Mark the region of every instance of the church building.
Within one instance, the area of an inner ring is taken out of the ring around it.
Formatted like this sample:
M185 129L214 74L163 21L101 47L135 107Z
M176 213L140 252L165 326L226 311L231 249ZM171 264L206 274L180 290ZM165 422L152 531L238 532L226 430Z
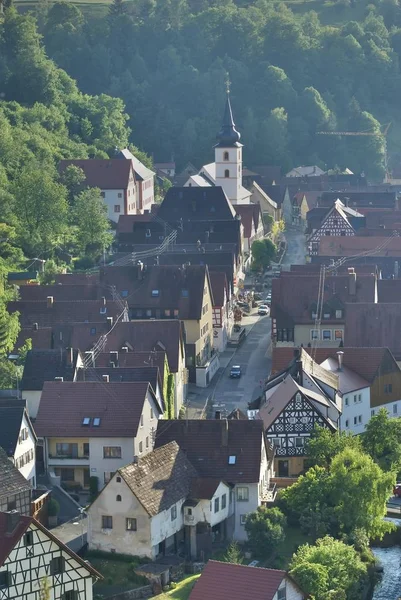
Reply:
M203 166L197 175L190 176L184 187L200 187L221 186L232 204L249 204L251 200L251 192L242 186L242 150L243 146L240 142L241 135L235 128L229 94L227 90L227 95L225 109L221 129L217 136L218 143L215 146L215 162Z

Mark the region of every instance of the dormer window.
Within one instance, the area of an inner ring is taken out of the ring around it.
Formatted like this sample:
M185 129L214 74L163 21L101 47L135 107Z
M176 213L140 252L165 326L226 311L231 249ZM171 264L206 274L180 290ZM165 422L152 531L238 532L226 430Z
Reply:
M93 420L93 426L95 427L99 427L100 425L100 419L99 417L95 417Z
M231 465L235 465L236 463L236 456L234 455L230 455L228 461L229 464Z
M159 290L157 289L153 289L151 293L152 297L159 297Z
M224 161L228 161L229 159L229 152L225 151L223 157Z
M90 418L88 417L84 417L82 423L83 426L89 426L90 424Z

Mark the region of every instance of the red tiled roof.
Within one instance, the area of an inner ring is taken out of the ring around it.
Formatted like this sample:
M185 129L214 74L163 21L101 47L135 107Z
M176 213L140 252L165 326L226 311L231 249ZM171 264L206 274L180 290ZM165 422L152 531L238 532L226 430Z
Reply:
M328 358L337 358L337 353L340 349L343 353L343 364L363 378L370 382L374 380L381 366L386 355L390 361L395 361L387 347L344 347L340 348L334 347L330 348L317 348L315 351L315 360L319 365ZM295 352L299 350L293 347L277 347L273 349L272 360L271 375L274 375L285 370L295 358ZM302 348L309 354L313 353L311 348Z
M277 327L292 327L294 323L300 324L313 322L312 315L312 307L316 307L319 287L319 277L313 274L296 276L295 272L293 276L286 276L273 279L272 286L272 295L271 316L277 319ZM356 296L349 295L349 280L348 275L339 275L326 278L324 288L324 302L330 303L335 302L342 306L347 302L373 302L375 297L375 277L369 275L356 277Z
M84 171L86 178L83 184L91 187L97 187L101 189L128 189L130 176L134 176L134 172L131 160L119 159L86 159L84 160L61 160L59 164L59 171L63 172L68 166L73 165L79 167Z
M66 284L70 285L72 284L87 285L94 284L99 282L99 274L77 273L64 273L60 274L55 274L55 284Z
M347 304L346 309L345 332L345 343L350 346L366 346L364 347L380 346L389 348L398 361L401 357L401 303L360 303L358 304Z
M189 600L246 600L251 598L253 600L273 600L274 597L282 581L287 575L285 571L252 567L224 562L220 562L209 560L206 565L190 594Z
M118 352L117 364L117 368L127 369L153 366L158 368L163 383L164 380L165 370L166 352L162 351L154 352L147 351L149 352ZM111 357L110 352L103 352L96 355L95 366L97 368L110 367ZM112 359L115 363L115 354Z
M228 299L229 295L229 291L226 274L223 272L215 271L211 271L209 274L213 297L213 306L222 308L224 305L224 295Z
M320 238L318 256L337 257L351 256L366 251L370 252L374 251L374 257L401 257L401 237L387 238L389 237L383 237L337 236L324 236ZM381 250L376 250L379 246Z
M369 210L362 207L361 212L365 214L365 220L367 228L379 228L382 226L392 228L398 228L401 224L401 211L389 209L385 210ZM393 226L397 225L397 227Z
M20 330L15 347L18 348L22 346L27 340L32 339L32 347L35 349L51 349L52 345L52 327L39 327L36 331L31 327L24 327Z
M107 317L111 317L116 318L121 314L122 310L116 302L108 300L105 305L102 300L98 300L58 301L54 300L52 306L48 306L46 301L13 301L8 303L8 311L11 313L18 311L20 314L20 321L23 328L31 326L35 323L38 323L39 327L50 327L54 325L64 323L68 324L73 323L100 321L107 322ZM107 312L101 312L104 308Z
M149 213L148 214L132 215L120 215L117 225L117 235L121 233L132 233L133 229L135 223L143 222L148 223L154 220L154 216Z
M394 279L386 280L378 280L377 284L378 286L378 303L394 303L401 302L401 279Z
M161 446L171 441L176 441L181 449L185 451L188 458L202 477L209 477L218 478L229 483L254 483L259 481L262 455L262 442L264 435L262 421L224 420L208 419L210 420L159 420L156 436L155 447ZM236 464L229 464L229 456L236 456Z
M47 297L52 296L55 302L64 301L99 300L103 297L107 299L111 299L111 290L101 286L99 283L94 284L90 283L86 284L73 284L65 285L61 284L47 285L24 285L19 287L19 292L20 300L24 302L31 302L46 301Z
M241 221L244 228L244 237L249 239L254 233L258 229L260 210L260 204L244 204L242 205L235 205L234 208L236 213L241 216Z
M139 320L121 323L117 323L110 333L107 323L89 323L73 324L67 346L78 348L82 351L89 351L101 336L108 333L103 352L120 351L124 346L128 346L130 352L166 351L170 370L174 372L178 372L179 357L183 350L183 324L178 320L169 320ZM91 331L95 327L97 332L92 336Z
M139 424L145 399L149 391L153 395L149 382L124 382L114 383L92 382L45 382L35 425L36 434L41 437L135 437ZM83 426L83 420L86 416L91 418L90 426ZM100 418L100 426L93 426L93 420L96 416Z

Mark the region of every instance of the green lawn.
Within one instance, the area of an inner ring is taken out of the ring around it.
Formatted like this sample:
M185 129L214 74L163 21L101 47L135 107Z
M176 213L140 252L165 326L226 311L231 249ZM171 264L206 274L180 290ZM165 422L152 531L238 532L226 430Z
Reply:
M278 547L274 557L262 563L260 566L271 568L277 568L287 570L292 557L297 550L299 546L311 541L310 537L301 532L299 528L288 527L286 531L286 536L283 542Z
M155 597L156 600L187 600L192 589L196 581L200 577L200 573L195 575L192 575L178 583L176 588L166 593L163 593Z
M149 583L146 579L138 577L134 572L135 567L139 564L134 561L132 563L119 560L112 560L112 558L102 558L89 556L86 556L94 568L100 572L104 579L96 584L95 592L106 596L122 592L123 591L140 587Z

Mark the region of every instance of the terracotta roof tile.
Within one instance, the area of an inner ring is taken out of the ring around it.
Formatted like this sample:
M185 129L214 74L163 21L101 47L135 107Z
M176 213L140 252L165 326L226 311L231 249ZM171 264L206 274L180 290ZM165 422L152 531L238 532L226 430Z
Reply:
M394 303L401 302L401 279L391 279L389 280L381 279L377 281L378 291L378 303Z
M257 229L259 224L260 208L259 204L242 204L238 205L235 205L234 208L237 214L240 215L242 224L244 228L244 237L249 238L253 235Z
M382 364L387 353L394 361L388 348L382 347L343 347L343 364L369 382L373 381ZM295 353L298 353L299 349L287 347L277 347L273 349L271 374L274 375L285 370L295 358ZM337 358L337 353L340 348L316 348L315 361L320 364L328 358ZM311 355L312 350L309 348L303 348L304 351Z
M56 350L48 349L33 349L28 352L26 357L21 385L21 390L42 390L44 382L53 380L57 377L63 377L65 381L73 381L78 355L78 350L66 350L60 349Z
M68 166L73 165L80 168L84 171L86 178L83 184L90 187L97 187L101 189L124 189L128 188L130 175L134 173L131 160L119 159L87 159L83 160L61 160L59 164L59 171L63 172Z
M246 600L250 598L253 600L273 600L274 597L281 583L286 576L286 571L260 568L209 560L206 565L190 594L189 600L205 600L209 599L218 600Z
M126 369L154 367L158 369L163 383L164 380L165 370L165 363L167 359L166 352L162 351L156 352L149 351L147 352L118 352L117 361L115 355L112 355L108 352L99 353L96 357L95 366L98 370L98 368L110 367L111 361L119 368Z
M159 420L155 444L157 448L171 441L176 441L202 477L213 477L232 483L246 482L250 483L259 482L263 434L263 426L261 421L225 420ZM236 464L229 464L228 456L236 456Z
M221 481L219 478L203 477L199 477L192 479L191 484L189 495L192 499L211 499L216 491Z
M380 346L389 348L398 361L401 357L401 303L360 303L346 306L345 336L344 343L350 346Z
M27 285L19 286L19 296L21 301L26 302L31 302L46 301L49 296L53 297L55 302L62 301L100 300L103 296L107 299L112 299L111 290L101 286L99 283L93 284L94 283L83 284L82 283L65 285L61 284L45 285Z
M111 383L93 382L45 382L35 425L36 434L40 437L135 437L138 428L146 396L149 391L153 394L148 382ZM86 416L91 419L89 426L83 426L83 420ZM92 420L96 417L100 418L100 425L95 427Z
M134 463L128 465L118 470L128 486L138 499L150 516L154 516L176 504L179 500L188 496L192 480L198 476L197 472L184 453L174 441L172 441L154 450Z
M27 491L31 489L31 485L9 459L5 451L0 446L0 499L12 496Z
M367 188L358 192L348 190L344 191L324 192L322 194L319 203L320 206L331 206L338 199L352 208L358 207L368 207L387 208L385 207L395 208L396 204L396 193L390 189L387 191L372 192Z
M229 290L226 275L224 272L214 271L209 272L210 281L213 295L213 306L222 308L224 305L224 298L229 299Z
M158 217L168 222L175 221L179 219L195 221L209 219L212 221L218 219L226 219L235 218L235 212L229 200L220 186L214 187L171 187L168 191L158 211Z
M371 236L367 237L357 236L324 236L320 238L318 256L333 257L340 257L351 256L363 252L370 252L374 251L374 257L401 257L401 237L396 237L392 238ZM380 247L380 250L375 250Z

